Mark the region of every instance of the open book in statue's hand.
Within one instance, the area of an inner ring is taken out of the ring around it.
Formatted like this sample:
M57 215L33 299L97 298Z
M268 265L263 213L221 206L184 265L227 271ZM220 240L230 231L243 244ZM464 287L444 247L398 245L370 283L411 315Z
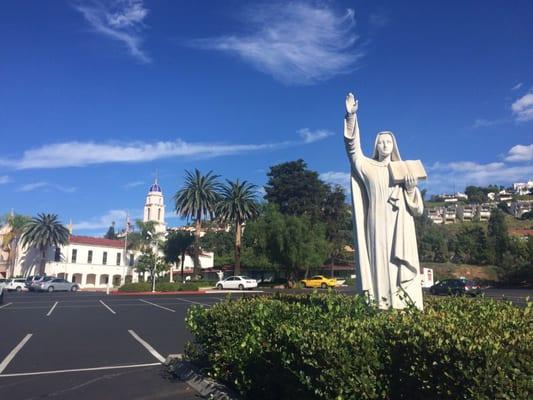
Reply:
M393 161L389 163L389 170L392 178L395 184L400 184L405 182L406 177L411 176L419 180L423 180L427 179L427 175L423 165L420 160L408 160L404 161Z

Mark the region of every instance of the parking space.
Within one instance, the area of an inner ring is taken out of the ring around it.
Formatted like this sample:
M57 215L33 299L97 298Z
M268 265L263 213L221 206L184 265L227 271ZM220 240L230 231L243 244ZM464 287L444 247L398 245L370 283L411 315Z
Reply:
M0 311L2 334L0 341L0 392L11 400L52 396L56 398L163 398L177 398L195 398L195 393L184 383L163 379L161 363L168 354L182 353L185 345L191 338L184 322L187 309L193 305L211 306L224 299L226 295L110 296L97 293L10 293Z

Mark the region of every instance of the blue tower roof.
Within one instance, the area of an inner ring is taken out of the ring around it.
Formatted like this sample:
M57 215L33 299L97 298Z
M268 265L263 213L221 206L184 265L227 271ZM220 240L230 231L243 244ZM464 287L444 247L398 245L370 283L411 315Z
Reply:
M149 191L152 192L162 192L161 188L158 184L157 181L151 185Z

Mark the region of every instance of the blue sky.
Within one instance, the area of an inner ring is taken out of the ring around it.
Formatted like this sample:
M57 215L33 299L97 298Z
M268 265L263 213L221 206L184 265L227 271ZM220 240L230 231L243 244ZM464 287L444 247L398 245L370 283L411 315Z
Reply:
M376 132L389 129L396 134L403 159L422 159L431 179L422 185L433 193L460 190L467 184L507 184L533 178L533 5L528 1L427 2L343 1L244 2L236 1L191 2L126 0L116 1L4 1L0 18L0 107L0 211L25 213L54 212L66 223L72 218L77 234L103 234L112 220L123 226L125 214L140 217L148 186L158 172L166 199L169 226L182 224L172 213L172 194L182 186L185 169L213 170L226 179L245 179L262 186L270 165L302 158L326 180L346 185L349 167L341 140L345 93L352 90L359 99L359 116L364 150L369 155Z

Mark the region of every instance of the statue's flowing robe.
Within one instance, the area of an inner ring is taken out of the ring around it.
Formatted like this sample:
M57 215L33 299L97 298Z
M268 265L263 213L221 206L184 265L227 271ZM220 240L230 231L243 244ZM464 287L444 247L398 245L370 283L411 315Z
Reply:
M409 194L402 185L394 184L389 174L388 163L383 162L363 156L360 150L359 137L355 138L352 132L347 131L345 125L345 142L351 166L351 182L354 228L356 267L356 281L358 291L365 294L381 308L404 308L410 303L422 310L423 304L416 236L415 232L414 217L423 214L423 200L417 187ZM392 161L401 160L394 135L388 132L394 140L394 150L391 156ZM377 147L373 152L376 159Z

